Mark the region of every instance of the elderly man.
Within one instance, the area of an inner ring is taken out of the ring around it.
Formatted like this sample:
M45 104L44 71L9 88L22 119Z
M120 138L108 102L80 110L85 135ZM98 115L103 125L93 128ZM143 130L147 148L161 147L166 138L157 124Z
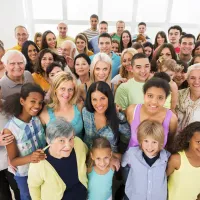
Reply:
M74 43L74 38L71 37L67 35L68 29L68 27L66 23L62 22L61 21L58 25L57 29L59 33L59 34L56 39L57 39L57 46L58 48L62 46L61 45L64 41L69 40L73 41Z
M73 73L74 73L75 69L74 71L74 58L78 55L78 51L77 51L75 43L69 40L67 40L63 42L61 46L61 55L64 56L64 57L66 61L68 66Z
M15 30L15 37L17 40L17 45L11 48L12 50L16 50L20 51L22 50L22 46L24 43L24 42L28 40L29 35L27 29L23 26L20 25L16 27Z
M2 96L0 97L3 99L4 99L8 96L15 93L20 92L22 85L29 82L34 82L31 74L29 71L25 71L26 59L22 53L16 50L8 50L4 55L1 60L4 64L6 72L2 78L0 80L0 86L1 90L0 91Z

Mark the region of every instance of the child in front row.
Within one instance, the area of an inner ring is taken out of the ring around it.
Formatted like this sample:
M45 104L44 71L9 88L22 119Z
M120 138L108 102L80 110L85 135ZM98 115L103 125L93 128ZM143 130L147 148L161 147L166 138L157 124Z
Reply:
M178 153L171 155L168 163L167 174L169 176L168 183L168 200L193 200L200 199L199 195L200 191L200 122L193 122L186 127L176 138L174 144L174 151Z
M124 167L128 164L130 166L130 170L128 176L125 187L125 195L124 200L136 200L134 199L141 200L147 200L145 199L154 200L167 200L167 183L166 168L168 160L170 153L163 149L164 141L164 132L163 127L160 123L153 121L145 120L139 125L137 135L139 143L139 147L130 147L127 151L122 158L122 167Z
M94 140L93 143L90 154L92 161L92 165L94 165L90 168L88 168L88 200L112 200L112 183L114 172L114 168L110 166L110 162L112 157L112 152L110 142L105 138L101 137Z

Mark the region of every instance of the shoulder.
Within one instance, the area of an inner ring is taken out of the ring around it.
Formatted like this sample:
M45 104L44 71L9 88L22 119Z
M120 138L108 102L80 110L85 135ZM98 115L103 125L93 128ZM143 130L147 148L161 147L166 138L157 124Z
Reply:
M129 106L128 107L125 112L125 113L127 117L127 119L133 117L133 115L135 108L137 104L133 104Z
M45 105L42 111L39 116L39 118L41 122L43 125L48 123L47 122L47 121L49 117L48 111L48 107L46 106Z
M112 53L112 59L116 60L120 60L120 56L119 56L113 52Z
M173 154L170 156L168 164L172 166L176 169L179 169L181 164L181 157L179 153L175 153L177 154Z
M87 172L88 174L91 173L93 168L91 167L89 168L87 168Z
M87 146L86 145L80 138L75 136L74 142L74 146L75 150L80 150L78 151L86 154L87 154L88 150Z

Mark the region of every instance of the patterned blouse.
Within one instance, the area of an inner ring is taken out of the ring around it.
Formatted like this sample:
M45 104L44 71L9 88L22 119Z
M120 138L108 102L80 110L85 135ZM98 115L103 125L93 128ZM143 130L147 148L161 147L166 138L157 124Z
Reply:
M112 129L107 125L102 128L98 130L96 129L94 117L94 113L89 112L85 107L84 107L82 111L84 125L85 131L84 141L90 150L90 147L91 149L93 139L100 137L104 137L110 142L111 146L113 152L117 152L117 139L115 139Z
M19 156L22 157L28 155L32 153L38 149L43 149L46 145L46 143L44 131L43 127L38 117L32 117L32 118L29 123L26 123L15 117L12 117L8 122L5 127L11 131L15 138L17 147L18 147L19 152ZM28 174L29 164L25 164L27 165L18 166L15 175L18 176L27 176Z

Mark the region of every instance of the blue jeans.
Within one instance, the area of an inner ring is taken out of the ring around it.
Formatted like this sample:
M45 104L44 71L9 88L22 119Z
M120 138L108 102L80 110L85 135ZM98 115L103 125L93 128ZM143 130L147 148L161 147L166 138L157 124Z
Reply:
M14 177L15 181L16 180L18 187L20 191L20 196L21 200L31 200L30 194L29 192L27 180L28 176L23 177L15 176Z

